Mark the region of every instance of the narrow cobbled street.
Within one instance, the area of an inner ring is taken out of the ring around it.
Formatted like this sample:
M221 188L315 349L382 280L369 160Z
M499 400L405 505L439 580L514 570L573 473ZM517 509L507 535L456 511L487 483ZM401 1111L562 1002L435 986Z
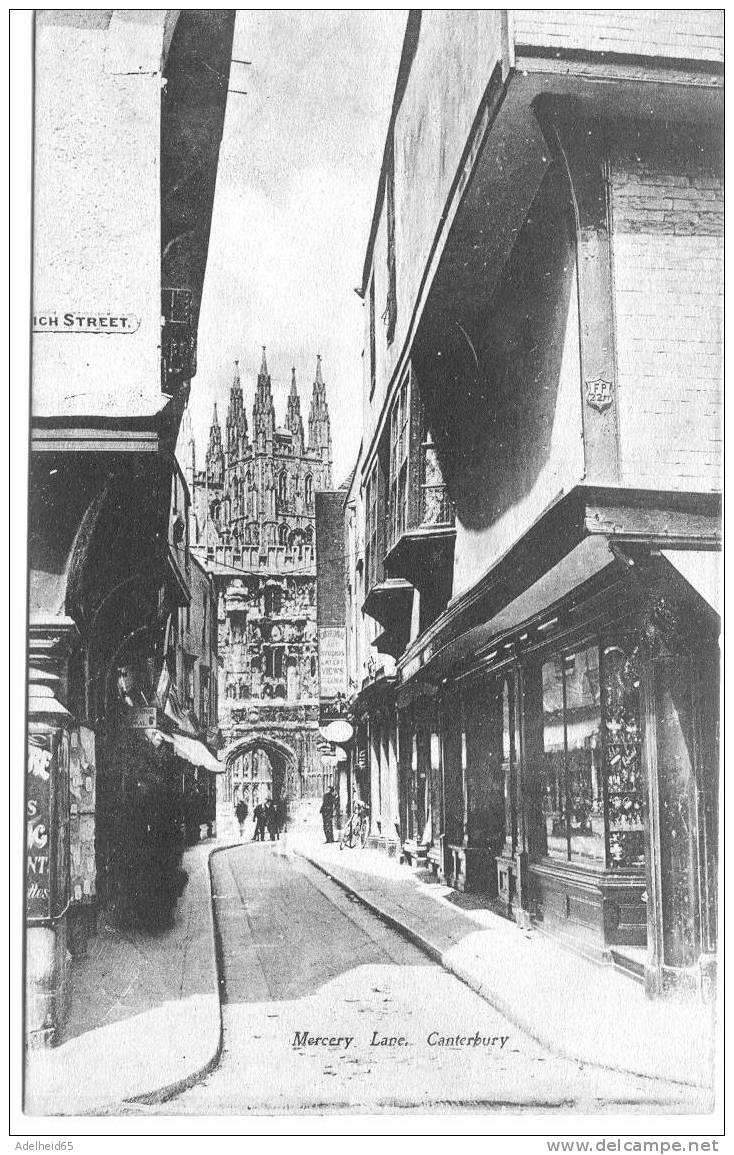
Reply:
M686 1110L685 1091L679 1086L628 1076L559 1059L546 1051L452 975L448 974L303 859L284 853L279 843L245 845L213 854L212 863L215 908L220 947L224 1047L217 1067L187 1090L161 1104L122 1104L110 1114L225 1114L413 1110L522 1110L583 1111Z

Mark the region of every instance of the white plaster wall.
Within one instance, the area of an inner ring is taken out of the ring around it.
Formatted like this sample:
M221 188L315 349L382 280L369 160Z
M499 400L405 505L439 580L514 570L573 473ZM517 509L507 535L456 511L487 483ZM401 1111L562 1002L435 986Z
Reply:
M465 145L492 72L501 56L501 15L499 10L451 10L423 10L418 46L395 127L395 220L397 320L394 339L388 346L386 325L382 319L387 299L387 232L384 200L373 252L373 269L375 278L377 379L374 395L370 398L369 329L369 295L364 298L364 445L369 448L390 382L406 338L441 217Z
M34 415L144 415L160 409L165 399L160 390L160 144L161 57L172 27L164 10L114 12L108 27L86 27L62 22L62 13L39 14L36 33L33 312L133 315L141 322L135 333L109 335L54 331L33 335L32 404Z

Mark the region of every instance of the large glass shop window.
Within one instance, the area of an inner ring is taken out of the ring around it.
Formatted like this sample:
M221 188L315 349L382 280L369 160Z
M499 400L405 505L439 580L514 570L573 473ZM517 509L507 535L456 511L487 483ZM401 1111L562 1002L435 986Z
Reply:
M594 645L582 651L564 656L564 669L566 693L566 760L569 796L569 829L571 858L583 861L605 861L603 778L603 749L601 725L599 647Z
M547 837L547 852L549 856L566 859L568 855L567 822L567 806L565 770L563 668L561 657L554 657L542 666L543 700L543 760L542 765L543 807Z
M516 836L517 820L515 770L517 758L516 738L515 734L514 679L507 678L502 681L502 769L504 784L505 822L505 832L508 849L512 849Z
M543 787L548 856L590 863L603 863L605 858L603 776L599 650L595 644L580 650L555 656L543 665Z

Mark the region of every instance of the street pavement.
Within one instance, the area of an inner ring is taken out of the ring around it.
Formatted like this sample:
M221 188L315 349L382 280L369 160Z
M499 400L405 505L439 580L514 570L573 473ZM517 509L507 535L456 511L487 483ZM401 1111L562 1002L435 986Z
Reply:
M216 852L211 859L215 916L219 939L223 1028L223 1049L216 1067L188 1089L160 1104L119 1104L110 1114L188 1115L418 1111L678 1112L696 1110L688 1087L622 1074L556 1057L304 859L287 854L281 844L248 844Z

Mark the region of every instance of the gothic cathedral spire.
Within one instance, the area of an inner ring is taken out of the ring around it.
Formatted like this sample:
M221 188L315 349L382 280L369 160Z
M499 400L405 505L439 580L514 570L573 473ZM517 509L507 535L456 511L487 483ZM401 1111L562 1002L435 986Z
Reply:
M235 370L230 392L230 397L226 423L227 429L227 451L230 458L237 459L242 455L247 446L248 425L243 402L243 394L239 369L239 361L235 359Z
M261 367L258 375L253 410L253 435L259 449L265 450L268 443L272 444L275 427L275 414L272 394L271 381L266 359L266 347L263 345Z
M324 482L324 488L330 488L331 482L332 446L331 441L330 420L326 395L326 388L322 373L321 356L317 354L316 372L313 389L308 424L309 429L308 444L309 449L315 450L320 453L321 459L327 464L327 475Z
M223 479L224 465L224 456L216 402L213 409L213 416L209 434L209 442L206 455L206 469L210 484L221 485Z
M300 406L300 399L297 388L295 367L293 367L291 385L287 403L286 422L286 427L293 435L298 446L297 451L300 455L303 451L304 439L304 429Z

